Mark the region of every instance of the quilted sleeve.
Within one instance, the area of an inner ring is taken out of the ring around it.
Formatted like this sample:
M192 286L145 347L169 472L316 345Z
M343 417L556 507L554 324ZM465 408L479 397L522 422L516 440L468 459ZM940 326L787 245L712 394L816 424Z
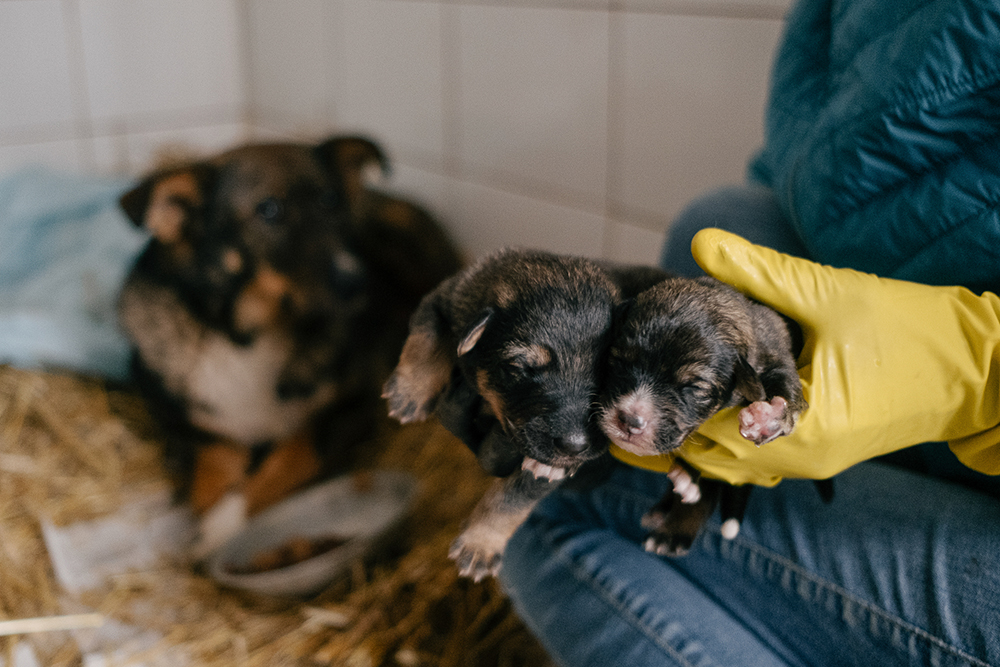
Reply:
M1000 289L1000 21L1000 4L986 0L839 0L805 0L790 11L784 37L775 58L766 125L766 144L750 165L750 177L771 187L814 259L826 263L929 284L962 284L975 289Z

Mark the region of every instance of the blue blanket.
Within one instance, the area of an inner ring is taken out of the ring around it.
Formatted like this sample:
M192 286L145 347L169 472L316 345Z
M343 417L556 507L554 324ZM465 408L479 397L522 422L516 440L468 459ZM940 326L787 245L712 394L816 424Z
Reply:
M41 168L30 168L0 179L0 362L30 368L62 368L121 380L127 373L128 345L116 323L115 303L121 282L147 238L144 232L134 227L118 209L117 199L131 183L123 179L65 174Z

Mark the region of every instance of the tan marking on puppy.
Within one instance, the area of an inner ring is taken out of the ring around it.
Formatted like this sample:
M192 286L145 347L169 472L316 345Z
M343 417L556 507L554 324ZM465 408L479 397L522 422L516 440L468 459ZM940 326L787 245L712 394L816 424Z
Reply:
M291 292L291 280L286 276L275 271L269 267L264 266L259 269L254 279L241 293L234 308L234 324L239 331L251 332L274 324L280 315L284 299Z
M423 331L415 331L407 338L402 348L399 363L387 382L382 395L389 400L389 415L404 423L422 421L428 417L434 406L435 401L450 381L453 362L441 349L435 336ZM396 400L403 396L406 400Z
M200 206L202 201L199 185L194 175L188 172L184 172L164 177L155 185L145 217L145 226L156 238L165 243L175 243L182 238L183 226L187 215L182 202L186 202L191 206Z
M539 499L520 499L512 504L512 490L518 475L506 478L494 480L473 510L465 528L452 544L449 550L449 557L458 562L460 576L470 576L477 582L488 576L496 576L500 570L503 552L511 536L526 519Z
M505 358L518 365L529 368L539 368L548 365L552 360L552 354L550 350L540 345L535 345L516 343L507 347L504 351Z
M519 295L517 289L513 286L505 282L497 282L492 288L496 305L501 308L506 308L516 301Z
M476 385L480 394L490 407L494 415L506 429L508 423L504 401L500 394L493 390L489 385L487 373L484 369L480 369L476 375Z

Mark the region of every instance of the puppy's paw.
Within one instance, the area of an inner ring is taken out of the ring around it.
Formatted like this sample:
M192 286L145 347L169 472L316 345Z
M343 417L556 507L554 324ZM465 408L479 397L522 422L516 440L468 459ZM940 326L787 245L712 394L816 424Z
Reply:
M425 383L416 382L398 368L389 378L383 387L382 397L388 401L388 415L403 424L426 420L433 410L438 393L432 389L427 387Z
M478 582L489 576L496 576L500 571L503 551L508 537L484 525L474 523L464 530L452 544L448 555L458 566L460 576L469 577Z
M667 475L673 485L673 492L678 495L683 503L690 504L697 503L701 498L701 491L697 479L683 466L676 464L668 471Z
M680 532L660 531L653 531L646 539L644 546L646 551L660 556L677 557L686 555L690 550L694 542L696 535L692 535Z
M697 534L697 525L693 531L683 525L683 521L677 520L687 514L683 499L679 505L671 496L667 495L647 512L641 519L641 526L650 532L644 543L645 550L654 554L673 557L685 555L690 549Z
M794 427L796 415L788 407L788 402L778 395L769 402L763 401L757 401L742 409L739 414L740 432L742 436L760 446L778 437L789 434Z

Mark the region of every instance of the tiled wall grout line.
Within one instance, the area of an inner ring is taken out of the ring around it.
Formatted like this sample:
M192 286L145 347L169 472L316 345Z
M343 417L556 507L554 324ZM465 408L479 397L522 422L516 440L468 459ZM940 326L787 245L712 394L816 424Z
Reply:
M82 165L92 168L96 166L96 157L93 142L95 136L88 84L88 76L80 15L79 0L61 0L61 8L64 19L69 60L70 82L73 105L73 113L77 147Z

